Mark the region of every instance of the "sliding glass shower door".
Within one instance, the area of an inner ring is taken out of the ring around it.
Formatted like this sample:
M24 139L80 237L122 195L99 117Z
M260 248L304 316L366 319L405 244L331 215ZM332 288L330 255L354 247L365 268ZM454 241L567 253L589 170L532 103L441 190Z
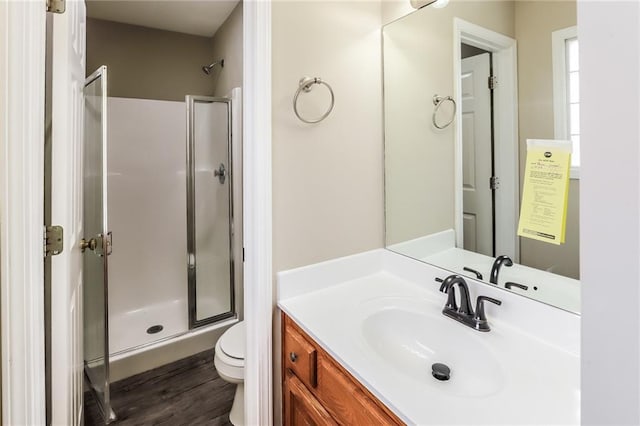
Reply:
M235 316L234 289L233 224L233 180L231 150L231 104L229 99L199 96L187 96L187 230L189 309L189 323L191 328Z

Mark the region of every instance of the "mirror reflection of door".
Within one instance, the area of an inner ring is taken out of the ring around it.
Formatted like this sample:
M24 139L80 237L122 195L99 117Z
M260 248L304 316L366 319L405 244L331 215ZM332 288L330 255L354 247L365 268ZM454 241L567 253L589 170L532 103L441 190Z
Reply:
M490 180L493 174L492 102L489 81L491 73L491 54L483 50L468 45L462 44L461 77L462 101L463 191L463 219L464 249L494 257L495 236L494 231L494 200Z

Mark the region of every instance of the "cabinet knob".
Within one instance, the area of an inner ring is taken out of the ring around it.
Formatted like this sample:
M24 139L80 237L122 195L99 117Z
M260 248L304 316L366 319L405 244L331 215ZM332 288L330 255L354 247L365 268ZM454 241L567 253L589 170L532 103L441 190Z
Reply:
M298 358L297 354L295 352L291 352L289 355L289 357L292 362L296 362L296 361Z

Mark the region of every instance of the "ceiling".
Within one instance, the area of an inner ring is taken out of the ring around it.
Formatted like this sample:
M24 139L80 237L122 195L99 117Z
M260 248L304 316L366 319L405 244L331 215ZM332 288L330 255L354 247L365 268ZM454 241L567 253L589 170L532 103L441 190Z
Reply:
M213 36L217 30L230 14L240 0L203 0L197 1L181 0L86 0L88 17L170 31L209 37Z

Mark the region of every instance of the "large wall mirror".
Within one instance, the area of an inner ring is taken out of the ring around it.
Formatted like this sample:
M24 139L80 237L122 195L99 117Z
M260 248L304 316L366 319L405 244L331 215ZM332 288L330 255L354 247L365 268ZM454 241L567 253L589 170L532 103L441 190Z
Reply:
M452 1L445 8L424 7L385 26L383 32L386 247L397 252L576 313L580 307L579 261L579 67L575 1ZM528 139L549 139L572 140L573 148L565 243L556 245L516 236Z

